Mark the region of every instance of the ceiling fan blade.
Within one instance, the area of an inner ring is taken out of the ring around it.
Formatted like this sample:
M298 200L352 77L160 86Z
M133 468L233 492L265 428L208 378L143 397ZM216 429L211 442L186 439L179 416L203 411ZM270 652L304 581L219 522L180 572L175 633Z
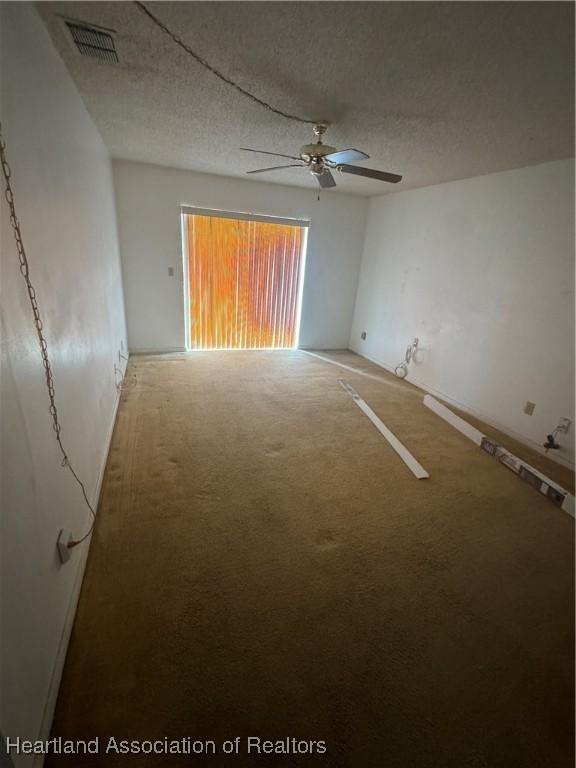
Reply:
M243 151L247 151L279 157L296 160L300 160L300 157L267 151L241 147L240 149Z
M361 160L368 159L369 155L356 149L346 149L344 150L336 151L325 156L324 159L337 164L354 162Z
M281 169L293 167L305 167L300 164L287 164L289 165L284 165L266 168L262 169L252 170L245 172L248 174L253 174L260 173L277 170L277 169Z
M395 174L362 167L343 164L338 164L338 170L342 172L362 176L392 183L397 183L402 180L402 176Z
M320 175L316 176L316 177L321 188L331 188L336 186L335 180L331 172L327 169Z

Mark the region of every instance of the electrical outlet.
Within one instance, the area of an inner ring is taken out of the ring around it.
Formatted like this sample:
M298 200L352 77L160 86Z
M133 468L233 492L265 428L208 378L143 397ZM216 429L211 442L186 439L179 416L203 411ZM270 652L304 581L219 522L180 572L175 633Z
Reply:
M366 332L367 331L362 331L361 336L361 340L366 340L367 335Z
M535 405L533 402L527 401L524 407L524 413L531 416L534 413Z
M561 417L558 424L557 429L562 432L567 433L572 423L570 419L563 417Z
M63 565L70 560L71 553L70 544L72 540L72 533L66 529L61 529L57 542L57 547L60 560Z
M168 275L171 277L175 276L174 275L174 268L172 267L168 267Z

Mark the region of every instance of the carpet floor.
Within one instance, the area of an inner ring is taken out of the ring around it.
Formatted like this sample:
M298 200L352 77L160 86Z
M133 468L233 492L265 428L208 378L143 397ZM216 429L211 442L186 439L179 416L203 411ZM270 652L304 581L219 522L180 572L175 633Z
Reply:
M72 739L128 740L179 739L214 740L218 755L50 757L46 765L168 766L185 765L239 766L316 765L344 768L566 768L574 765L574 521L423 406L422 392L350 353L331 357L373 373L379 380L361 376L300 352L211 352L131 358L116 424L84 580L56 712L52 735ZM431 474L429 479L417 481L337 381L347 380ZM248 737L326 742L326 754L288 754L247 752ZM566 484L574 482L570 472L504 437L502 442ZM239 755L224 755L221 742L240 737Z

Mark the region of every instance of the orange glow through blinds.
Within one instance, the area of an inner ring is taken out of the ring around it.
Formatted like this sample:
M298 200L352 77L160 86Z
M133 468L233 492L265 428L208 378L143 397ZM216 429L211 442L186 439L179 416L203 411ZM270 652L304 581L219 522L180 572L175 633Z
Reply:
M297 345L299 302L305 230L303 226L193 214L186 216L189 292L189 344L192 349L228 349L289 348Z

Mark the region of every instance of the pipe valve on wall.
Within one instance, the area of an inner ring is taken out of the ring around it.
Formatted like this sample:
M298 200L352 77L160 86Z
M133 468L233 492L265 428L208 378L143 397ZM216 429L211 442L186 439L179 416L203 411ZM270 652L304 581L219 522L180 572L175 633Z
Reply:
M400 378L405 378L408 373L408 366L413 358L419 343L419 339L415 337L412 343L408 345L406 349L405 356L404 360L397 365L394 370L395 375Z
M546 436L546 441L543 445L547 454L550 449L557 450L562 448L561 444L557 442L556 437L561 433L567 433L571 424L571 420L567 418L561 417L558 424L552 433Z

